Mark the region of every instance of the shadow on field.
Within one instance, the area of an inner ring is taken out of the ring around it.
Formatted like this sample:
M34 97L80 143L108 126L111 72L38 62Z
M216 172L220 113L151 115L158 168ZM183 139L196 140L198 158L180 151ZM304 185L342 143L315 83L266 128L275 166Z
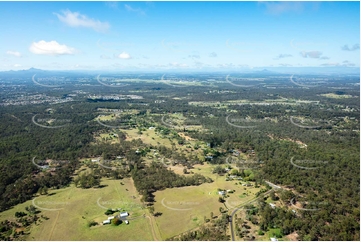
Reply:
M107 185L99 185L98 188L103 188L109 186Z

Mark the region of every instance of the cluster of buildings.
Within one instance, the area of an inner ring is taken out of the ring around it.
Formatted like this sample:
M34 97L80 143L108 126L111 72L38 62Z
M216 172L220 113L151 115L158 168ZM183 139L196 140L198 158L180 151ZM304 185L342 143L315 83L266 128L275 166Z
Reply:
M73 101L73 98L69 97L63 98L48 96L44 94L38 94L34 95L22 95L16 96L2 100L2 103L0 103L0 106L8 106L15 105L13 106L22 105L29 105L47 103L52 104L56 104L68 102Z
M119 215L113 216L108 217L108 219L103 221L103 225L110 224L112 219L117 218L120 220L124 221L126 223L124 224L129 224L129 220L128 222L127 218L129 215L129 213L127 212L121 212Z
M218 191L218 194L221 196L225 196L227 192L228 193L232 193L235 191L233 190L222 190Z
M114 101L129 99L143 99L143 97L142 96L134 95L124 95L118 94L120 95L88 95L88 99L98 100L116 100Z

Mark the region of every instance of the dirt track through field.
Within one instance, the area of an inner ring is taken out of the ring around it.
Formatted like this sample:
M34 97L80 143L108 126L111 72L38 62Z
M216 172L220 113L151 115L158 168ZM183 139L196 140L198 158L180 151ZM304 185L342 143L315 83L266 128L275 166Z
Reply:
M60 213L60 211L57 211L58 213L55 220L53 225L49 236L48 241L51 241L51 238L54 230L57 223L58 218Z
M157 239L153 223L152 218L148 216L146 216L149 220L150 221L151 229L154 241L159 241L161 240Z

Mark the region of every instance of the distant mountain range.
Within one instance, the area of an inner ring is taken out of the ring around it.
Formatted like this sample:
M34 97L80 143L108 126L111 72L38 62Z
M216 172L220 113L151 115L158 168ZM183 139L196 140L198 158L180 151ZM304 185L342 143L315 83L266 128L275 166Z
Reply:
M0 78L3 77L10 77L15 78L26 77L30 77L35 74L41 74L60 75L64 75L68 74L75 75L84 75L92 73L92 75L94 75L94 71L82 71L62 70L45 70L34 68L29 68L31 69L23 70L18 70L16 71L12 70L8 71L4 71L0 72Z
M163 70L152 70L154 71L144 70L121 71L113 70L109 71L99 70L44 70L35 68L31 68L26 70L20 70L0 71L0 77L9 77L7 76L15 77L26 76L43 73L44 74L62 75L67 74L77 75L81 74L83 75L92 74L90 75L105 73L119 74L123 73L128 74L135 73L139 74L140 73L191 73L241 73L268 74L272 75L281 74L345 74L360 75L360 68L354 67L343 67L337 66L335 67L278 67L256 68L248 68L236 70L237 69L223 70L208 69L196 70L192 69L186 70L173 69Z
M33 72L43 72L44 70L33 68L31 68L27 70L18 70L16 71L12 70L8 71L4 71L0 72L1 73L11 73L24 72L22 73L26 72L30 72L28 73Z

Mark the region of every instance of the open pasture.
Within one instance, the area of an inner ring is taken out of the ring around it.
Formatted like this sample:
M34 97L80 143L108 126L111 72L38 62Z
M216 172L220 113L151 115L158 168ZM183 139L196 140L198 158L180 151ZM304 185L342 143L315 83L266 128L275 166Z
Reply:
M196 165L191 171L210 177L215 181L212 183L206 183L199 186L194 186L166 189L162 191L158 191L154 193L156 202L154 203L155 211L162 214L155 219L161 232L161 236L163 240L174 236L204 224L204 217L210 219L211 211L215 217L220 215L220 206L224 210L231 209L251 199L255 198L255 193L262 188L246 187L239 184L239 181L226 181L224 176L220 176L212 173L214 165L204 164L206 165ZM235 190L235 193L229 193L224 204L219 202L218 199L220 196L218 193L218 189L227 190ZM173 165L169 167L173 170Z
M31 227L27 240L44 240L42 241L56 240L60 241L67 240L153 240L152 232L152 228L147 217L148 211L143 206L138 195L131 179L113 180L103 179L101 183L102 188L95 188L85 189L77 188L72 184L70 187L57 190L50 190L48 195L42 195L1 213L0 219L3 220L7 219L14 220L14 215L16 211L25 211L25 206L35 205L42 214L50 219ZM129 219L129 226L123 223L118 226L111 225L102 225L102 221L108 218L104 213L108 208L120 208L130 214ZM98 225L91 227L87 226L90 221L98 222ZM120 186L120 180L124 184Z

